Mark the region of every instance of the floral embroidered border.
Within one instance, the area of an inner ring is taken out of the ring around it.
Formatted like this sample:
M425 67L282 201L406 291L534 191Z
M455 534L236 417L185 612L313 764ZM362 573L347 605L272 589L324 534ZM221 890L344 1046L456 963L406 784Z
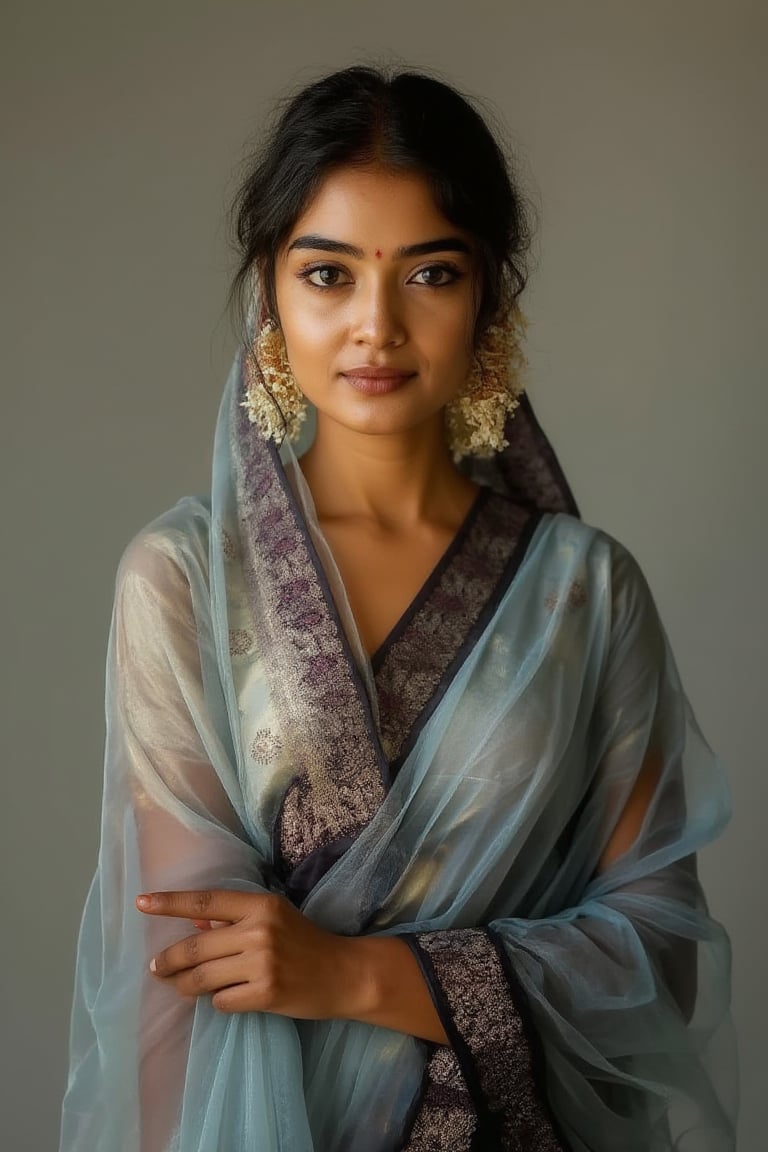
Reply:
M402 1152L472 1152L477 1132L477 1116L458 1060L451 1048L440 1046L435 1048L428 1059L417 1109L413 1117L407 1141L402 1147Z
M323 569L275 446L259 437L234 393L230 418L233 456L236 462L239 528L244 580L256 630L235 630L229 637L233 658L255 649L266 655L276 730L252 745L252 756L258 764L276 748L291 774L273 829L275 871L298 904L370 821L382 802L392 776L440 699L453 671L490 618L522 558L539 516L488 489L482 490L455 541L374 661L379 717L379 731Z
M503 964L495 938L486 929L457 929L404 936L419 961L477 1111L477 1131L482 1134L476 1147L501 1152L564 1152L568 1148L558 1133L536 1073L528 1027L518 1007L519 989L511 990L507 965ZM424 1093L412 1130L430 1128L429 1112L436 1110L428 1091Z
M322 568L310 539L298 517L287 477L275 447L259 436L233 394L230 431L237 476L243 567L252 614L259 625L254 643L268 656L270 688L279 725L278 739L293 773L275 828L275 862L278 870L288 874L312 853L336 843L347 843L369 823L384 797L387 765L380 753L373 718L329 590L321 583Z
M440 689L494 612L519 563L539 516L487 489L480 494L474 514L419 599L412 614L404 621L373 663L379 704L379 724L384 751L390 763L402 760L441 697Z

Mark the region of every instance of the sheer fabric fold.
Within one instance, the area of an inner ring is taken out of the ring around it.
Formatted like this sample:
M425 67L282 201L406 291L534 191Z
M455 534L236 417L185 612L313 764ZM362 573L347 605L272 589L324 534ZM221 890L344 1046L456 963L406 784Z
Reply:
M401 933L417 952L453 1044L447 1049L353 1021L296 1021L264 1013L220 1015L206 997L184 1001L149 977L149 957L195 930L179 921L143 917L133 906L139 891L217 887L285 891L275 864L275 831L282 805L305 762L313 802L312 750L325 742L316 714L296 703L287 722L277 675L279 634L256 607L246 529L266 506L243 463L237 412L241 384L238 360L227 383L217 424L212 497L187 497L142 530L126 549L119 566L108 650L103 820L99 861L82 918L72 1022L70 1078L63 1110L61 1152L231 1152L244 1148L328 1152L498 1148L722 1152L734 1148L728 941L708 913L695 870L695 854L720 833L729 813L723 772L694 719L648 587L632 555L611 537L563 511L543 511L492 615L446 684L397 772L300 904L305 914L338 934ZM333 627L370 730L371 764L381 764L374 679L294 456L288 447L271 458L275 482L288 483L334 609L318 598L315 610ZM647 798L640 828L617 850L613 835L637 790ZM339 772L356 749L338 747Z

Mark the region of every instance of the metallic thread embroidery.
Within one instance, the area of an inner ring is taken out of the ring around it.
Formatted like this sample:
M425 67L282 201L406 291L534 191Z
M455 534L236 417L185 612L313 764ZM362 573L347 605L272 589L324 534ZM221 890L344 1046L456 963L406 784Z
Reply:
M254 432L243 409L233 404L231 430L243 494L239 535L244 553L243 566L252 618L259 621L258 639L235 632L230 636L233 655L248 654L257 643L266 660L278 736L293 777L285 792L277 828L279 853L289 872L318 850L355 837L372 819L385 796L384 765L376 745L362 685L356 682L341 632L327 599L311 550L275 450ZM396 759L482 615L506 571L532 511L490 491L433 586L385 655L376 673L382 753L390 762ZM264 749L252 758L263 764Z
M482 1092L484 1106L498 1118L502 1149L517 1152L562 1152L563 1148L543 1106L534 1077L531 1055L521 1018L510 993L500 958L485 929L456 929L416 935L418 945L430 959L453 1023L469 1051Z
M492 492L486 499L457 550L407 627L387 651L375 675L379 704L381 737L385 753L390 761L397 759L415 724L481 616L515 552L521 533L531 514L529 511Z
M569 610L584 607L587 603L587 593L584 584L580 581L573 581L569 586L568 590L565 596L565 604ZM553 611L563 599L561 593L554 591L547 594L544 600L544 605L549 612Z
M477 1117L457 1058L450 1048L441 1045L431 1056L427 1064L426 1077L418 1110L408 1140L403 1146L403 1152L469 1152L476 1129Z
M253 644L253 635L249 630L240 628L229 631L229 648L231 656L245 656L251 651Z
M279 829L280 849L285 864L292 869L316 849L357 833L368 824L385 797L379 758L368 727L362 691L355 682L339 628L329 609L312 556L293 505L278 472L276 453L253 429L244 410L233 402L230 428L242 495L240 535L246 554L243 565L253 618L259 620L258 643L269 671L270 689L284 752L294 774L283 801Z
M237 555L237 548L230 534L224 529L222 529L221 536L223 553L226 559L231 561L235 559Z
M250 745L250 754L255 763L268 764L274 761L280 753L282 746L280 739L268 727L257 731Z
M541 509L578 515L575 501L556 458L536 419L526 393L520 396L520 404L506 430L509 446L504 453L491 459L490 475L497 471L504 488L514 501Z
M583 584L579 581L575 581L570 586L568 594L568 601L569 607L574 608L586 606L587 600L587 595Z

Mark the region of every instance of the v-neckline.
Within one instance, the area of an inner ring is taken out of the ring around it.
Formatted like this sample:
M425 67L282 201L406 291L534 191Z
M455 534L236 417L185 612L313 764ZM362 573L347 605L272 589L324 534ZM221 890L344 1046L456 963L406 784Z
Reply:
M312 547L317 567L316 573L329 615L335 620L359 694L370 719L369 728L384 787L388 789L423 728L444 695L448 683L493 614L522 561L542 515L540 511L515 502L482 483L451 540L392 628L372 654L367 653L332 549L320 525L312 493L295 457L296 479L286 476L293 516ZM342 591L342 605L334 594L333 583ZM328 555L327 566L320 557L322 550Z
M333 608L352 649L356 647L374 676L392 646L402 634L438 582L441 576L462 546L476 518L493 490L486 485L477 485L477 491L450 541L411 599L373 652L367 649L335 556L327 536L322 527L311 490L301 468L299 459L294 457L291 463L296 480L286 468L291 503L294 514L312 541L326 581L324 589L329 608ZM333 593L334 584L344 593L344 601L340 605ZM321 558L321 551L326 552L330 561L331 572ZM344 616L349 618L350 630L344 627ZM308 520L303 504L311 515Z
M473 499L450 541L412 598L374 651L366 654L374 675L383 662L392 646L406 629L421 606L438 583L441 576L463 544L470 529L490 493L490 488L480 485Z
M379 713L377 729L393 777L399 770L462 663L490 621L523 560L542 514L517 504L487 488L485 496L425 586L378 659L374 671Z
M543 515L538 508L483 485L453 540L397 623L373 655L376 671L363 647L332 552L318 524L310 490L289 444L285 453L273 443L254 435L243 405L230 404L228 433L232 447L242 574L268 685L271 721L267 732L284 771L271 827L271 859L276 880L299 905L376 816L402 765L515 581Z
M331 588L334 582L346 598L337 564L318 522L310 490L296 459L284 461L275 446L243 437L242 481L248 491L241 508L242 539L247 548L249 595L270 652L270 683L279 738L291 752L292 777L283 795L272 829L272 859L288 895L299 904L375 816L403 762L470 649L490 621L527 550L540 514L482 486L448 547L377 652L376 674L361 642L349 604L339 604Z

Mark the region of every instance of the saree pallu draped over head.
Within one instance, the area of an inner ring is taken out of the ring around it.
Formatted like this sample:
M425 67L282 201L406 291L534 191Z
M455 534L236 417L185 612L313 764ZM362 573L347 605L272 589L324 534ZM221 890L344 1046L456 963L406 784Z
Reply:
M722 1152L733 1147L733 1055L728 1021L729 951L724 931L709 916L696 873L695 854L721 831L729 812L724 777L691 712L648 586L631 554L608 534L584 524L526 398L510 428L510 447L494 464L454 541L406 613L371 661L366 655L294 453L260 440L244 415L239 357L225 388L217 426L211 498L185 498L135 536L120 561L108 653L106 749L101 850L80 929L70 1068L62 1125L61 1152L426 1152L499 1149L527 1152ZM448 1036L447 1048L355 1021L301 1021L266 1013L221 1014L206 996L182 998L147 974L149 957L192 931L188 922L142 916L133 905L139 891L224 888L285 893L310 918L336 934L400 934L415 952ZM645 815L625 844L607 852L630 796L642 795Z

